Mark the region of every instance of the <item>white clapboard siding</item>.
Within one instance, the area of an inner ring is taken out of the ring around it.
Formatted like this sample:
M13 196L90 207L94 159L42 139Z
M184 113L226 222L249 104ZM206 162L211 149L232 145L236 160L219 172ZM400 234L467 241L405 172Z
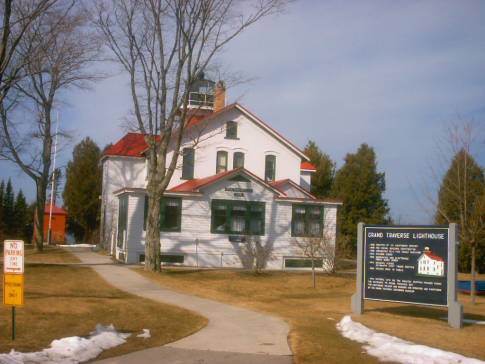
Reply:
M181 232L161 232L161 249L163 254L182 254L186 257L184 264L196 266L197 262L196 251L198 258L198 265L208 267L242 267L241 260L241 250L242 244L230 242L227 234L214 234L210 233L211 223L211 199L233 199L248 200L265 202L265 235L260 237L262 244L271 247L272 257L266 266L270 269L281 269L283 265L283 257L288 256L301 256L301 252L297 248L295 244L295 238L291 237L292 204L288 202L276 201L272 192L255 183L250 183L254 193L246 193L244 198L235 198L231 192L224 191L226 187L235 187L248 188L244 182L233 182L227 181L215 185L205 190L205 196L183 197L182 202L182 227ZM129 245L128 258L128 263L136 263L140 254L144 254L145 236L143 229L144 205L144 194L132 193L129 199L129 210L128 214L130 221L128 228ZM332 205L325 206L324 221L325 230L335 233L336 219L336 207Z

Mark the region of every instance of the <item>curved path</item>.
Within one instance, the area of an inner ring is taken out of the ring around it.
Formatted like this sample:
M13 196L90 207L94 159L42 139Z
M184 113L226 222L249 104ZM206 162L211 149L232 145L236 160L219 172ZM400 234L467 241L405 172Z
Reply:
M149 349L119 357L105 360L104 363L135 363L139 362L166 363L241 363L288 364L292 362L291 355L287 340L289 328L286 322L275 317L207 299L175 292L165 288L122 265L112 264L110 258L93 252L85 251L72 251L84 264L89 265L109 283L119 289L139 296L174 305L196 312L206 317L209 321L208 325L196 333L187 337L159 348Z

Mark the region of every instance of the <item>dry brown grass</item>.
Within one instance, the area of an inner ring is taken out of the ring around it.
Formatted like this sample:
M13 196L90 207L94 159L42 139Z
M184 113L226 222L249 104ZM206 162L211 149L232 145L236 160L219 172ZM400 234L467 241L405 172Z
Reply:
M25 244L25 264L34 263L52 263L56 264L69 263L76 263L80 262L79 259L65 250L55 246L44 246L44 250L41 252L37 252L34 247L34 246L30 244ZM3 264L3 242L0 245L0 263Z
M169 269L160 274L151 274L138 269L137 271L173 289L274 314L288 321L291 327L290 340L296 363L376 363L376 359L364 353L361 345L342 337L336 328L336 324L342 317L350 312L350 297L355 289L355 277L351 275L318 275L316 289L311 288L310 273L270 272L260 275L242 271ZM485 326L467 325L461 330L450 329L442 318L446 316L446 310L418 306L368 301L366 305L366 313L361 316L353 316L354 320L360 321L371 328L397 336L407 340L460 353L468 356L485 359ZM479 297L477 305L471 307L468 296L460 296L460 300L465 304L465 317L485 320L485 297Z
M25 306L17 308L17 339L12 343L11 336L10 307L1 305L0 312L4 324L0 326L0 352L7 352L14 348L18 351L35 351L48 347L51 340L71 336L87 336L100 323L106 325L112 323L118 331L134 333L125 344L104 352L101 357L113 356L160 345L177 340L199 330L206 325L207 319L188 311L172 306L158 303L125 293L107 284L99 275L89 268L80 266L40 264L35 263L51 263L74 262L78 260L67 252L54 248L40 254L32 253L27 255L26 275L25 279L26 285ZM150 329L152 337L148 339L136 338L136 334L141 333L143 328Z

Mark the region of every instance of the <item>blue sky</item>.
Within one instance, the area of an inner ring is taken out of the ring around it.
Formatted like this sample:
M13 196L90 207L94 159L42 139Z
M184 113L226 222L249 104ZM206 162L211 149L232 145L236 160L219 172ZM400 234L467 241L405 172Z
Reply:
M423 183L429 175L429 167L437 153L437 142L446 124L461 118L474 120L485 128L485 17L485 1L319 1L301 0L292 4L283 15L261 21L232 42L218 60L232 72L241 72L253 81L228 90L228 102L237 100L301 147L311 138L341 166L346 153L355 151L361 143L368 143L376 149L379 170L386 173L387 193L392 215L401 223L428 223L428 215L421 202L427 203L421 192ZM76 142L88 135L102 146L115 141L125 132L122 119L130 109L130 97L126 79L120 75L115 65L105 65L114 76L99 83L92 90L75 92L66 97L67 104L60 111L62 123L74 132ZM0 160L0 178L11 177L32 199L34 192L34 185L12 166ZM485 164L485 143L483 139L473 150L481 164ZM70 148L62 151L60 159L63 165L70 157Z

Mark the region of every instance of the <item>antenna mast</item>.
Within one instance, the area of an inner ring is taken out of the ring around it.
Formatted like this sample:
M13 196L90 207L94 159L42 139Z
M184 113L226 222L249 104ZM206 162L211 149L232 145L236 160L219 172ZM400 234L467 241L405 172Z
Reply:
M52 233L51 229L52 225L52 217L54 198L55 181L56 165L57 143L58 137L59 117L59 113L57 110L57 115L55 135L54 148L53 164L52 171L51 192L50 201L49 215L48 236L48 243L50 246L52 238Z

